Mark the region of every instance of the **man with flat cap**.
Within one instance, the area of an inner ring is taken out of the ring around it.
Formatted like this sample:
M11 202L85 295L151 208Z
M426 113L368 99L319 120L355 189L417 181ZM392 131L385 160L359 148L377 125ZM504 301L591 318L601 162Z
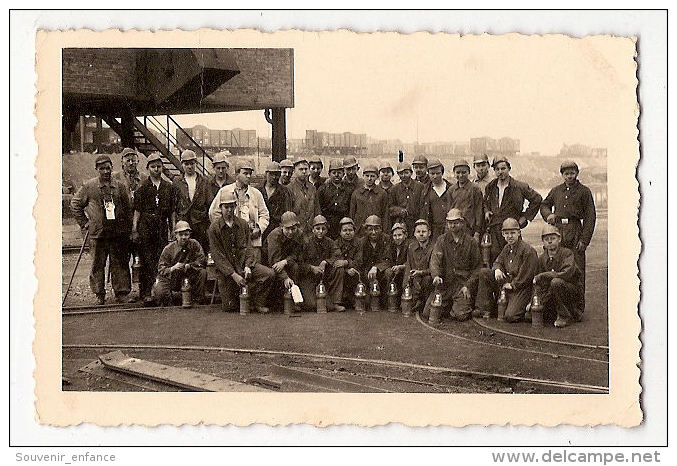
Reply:
M315 289L318 283L322 282L326 285L328 294L327 307L329 311L343 312L346 308L341 305L345 269L340 267L334 267L334 263L337 259L339 252L333 241L326 236L327 230L327 219L321 215L317 215L313 220L312 227L312 234L306 238L300 255L299 274L299 283L304 299L304 307L309 310L314 310L316 305Z
M485 190L484 202L485 220L492 238L491 261L495 259L506 244L504 237L501 230L504 221L509 218L515 219L518 223L520 228L525 228L529 221L533 220L540 207L542 196L526 183L517 180L510 176L511 164L505 156L497 156L492 163L496 177L487 186ZM528 206L524 209L525 199Z
M313 155L308 157L309 169L309 174L308 179L315 187L317 191L321 186L328 178L321 176L321 173L323 169L323 163L321 158L317 155Z
M147 159L147 168L149 175L137 190L133 203L134 211L132 230L132 238L136 245L140 262L139 279L139 298L147 305L152 304L151 289L157 273L158 262L162 251L171 235L171 219L173 211L173 195L171 183L162 178L163 162L159 152L152 152Z
M129 264L129 247L132 218L132 208L127 189L121 182L112 179L112 161L108 155L101 155L96 158L95 166L99 176L84 183L71 200L71 208L84 236L89 231L90 254L93 258L89 276L90 288L97 298L97 304L101 305L105 303L105 268L107 259L110 258L110 268L113 288L117 302L130 302L131 278Z
M234 183L235 179L228 173L229 163L227 157L230 156L230 152L226 150L218 153L213 157L212 162L214 173L208 177L207 184L209 188L210 203L215 198L219 190L226 185Z
M430 177L428 173L429 165L428 167L429 162L427 158L423 155L418 155L413 158L412 165L415 175L415 179L419 182L425 186L431 182Z
M358 177L358 172L360 168L357 159L353 156L346 156L343 160L344 176L343 183L351 193L364 185L364 180Z
M269 212L269 222L262 235L263 248L263 252L265 256L267 251L266 239L271 232L280 225L282 213L292 210L293 204L293 198L287 187L280 184L281 171L280 164L274 161L270 161L266 167L264 184L259 188Z
M316 188L308 179L308 162L303 158L299 158L294 161L294 179L289 183L288 188L292 195L293 203L292 211L295 212L300 223L300 227L303 234L310 234L312 227L312 221L315 216L319 214L319 206L317 201Z
M430 261L430 273L433 278L432 285L441 291L443 314L448 313L453 320L462 321L469 319L472 315L472 303L478 287L478 277L482 263L479 243L470 234L464 217L459 209L453 208L447 214L448 230L438 238L433 248ZM426 318L429 314L434 295L432 292L427 300L423 313Z
M121 154L122 169L113 173L111 178L123 184L127 189L131 202L133 202L135 192L140 186L145 178L138 170L139 157L137 151L131 148L124 148Z
M248 159L244 159L239 161L236 165L236 178L235 182L221 188L218 195L212 202L209 209L209 215L211 223L218 221L221 215L220 200L220 193L229 192L233 194L237 201L235 211L235 215L245 221L248 225L251 237L251 247L256 248L254 252L261 258L262 236L262 232L266 230L269 222L270 215L262 194L258 189L250 185L250 183L254 168L252 161Z
M388 224L388 194L382 188L375 184L378 174L378 169L376 164L372 163L367 163L363 170L364 185L354 190L351 196L349 217L354 220L358 234L365 233L361 230L366 218L372 215L378 216L385 226Z
M196 240L191 238L191 228L187 221L178 221L174 228L176 239L167 245L161 253L158 265L158 273L157 278L152 288L152 296L158 306L173 305L172 292L181 290L183 280L187 277L190 281L192 302L204 303L204 292L206 277L206 257L200 243Z
M443 178L444 172L444 167L440 160L436 158L428 162L428 171L430 182L424 185L424 190L422 196L421 218L428 220L431 227L431 239L434 243L438 237L444 233L447 225L446 216L451 207L452 201L450 193L451 191L451 185L447 180Z
M238 201L233 191L222 189L219 193L217 199L221 215L209 226L208 235L222 302L221 307L224 312L235 312L239 307L239 290L248 283L255 308L260 313L268 313L269 309L265 305L269 290L269 283L275 275L271 269L259 263L258 255L251 246L249 223L236 214Z
M378 165L379 171L379 176L378 185L388 193L394 185L392 181L391 181L394 174L393 166L389 162L385 160L381 160Z
M280 184L287 187L290 182L293 176L294 168L294 163L290 159L284 158L280 163L280 168L281 172L280 179Z
M341 219L349 215L351 193L349 189L342 181L344 174L343 162L337 159L330 160L328 169L329 179L317 190L317 195L320 212L327 219L329 231L328 236L334 240L339 237L339 223Z
M588 187L578 181L579 168L575 161L567 160L561 164L560 170L564 183L553 187L541 204L540 211L543 218L548 224L556 226L560 229L562 237L561 245L573 251L576 263L582 274L583 292L577 304L577 311L582 314L585 308L585 284L586 250L590 243L596 224L596 210L592 193Z
M173 179L175 222L181 220L186 221L191 225L192 233L192 238L198 241L205 252L209 252L209 245L206 233L209 223L209 207L211 202L210 193L206 178L197 172L197 155L191 150L185 150L181 155L182 175Z
M410 164L406 162L400 162L397 167L397 171L400 181L391 188L388 194L389 200L389 218L392 223L404 223L407 227L407 231L414 233L415 221L420 218L421 210L421 198L423 191L423 185L412 179L413 170Z

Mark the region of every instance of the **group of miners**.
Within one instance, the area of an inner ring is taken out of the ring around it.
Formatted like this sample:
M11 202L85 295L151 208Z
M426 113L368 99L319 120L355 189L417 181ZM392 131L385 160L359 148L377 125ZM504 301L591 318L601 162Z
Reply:
M138 267L139 297L146 305L168 305L183 282L188 281L195 301L206 301L207 268L211 267L224 311L238 310L240 290L246 287L256 311L267 314L270 303L280 303L282 295L296 288L303 298L298 307L315 310L318 284L326 291L326 310L339 311L355 307L356 289L406 290L413 311L428 316L433 308L454 320L498 316L509 323L529 319L534 295L559 328L581 319L585 308L585 252L595 229L596 214L592 192L578 180L579 168L573 160L561 163L562 183L552 188L545 199L527 184L512 178L510 160L498 155L491 163L485 154L475 155L471 166L466 160L453 161L453 182L444 178L445 167L440 160L417 155L411 163L399 162L395 171L389 163L366 159L363 168L353 156L329 160L325 178L323 160L318 156L267 163L263 185L251 186L254 165L248 160L237 161L232 178L229 159L223 152L212 157L213 175L203 176L197 168L197 154L187 149L181 155L182 173L170 182L165 179L162 155L152 152L146 159L148 177L138 172L139 154L133 149L122 150L122 170L113 174L110 156L99 155L94 162L99 176L86 182L72 198L72 212L89 242L93 260L88 281L100 304L105 304L105 270L107 260L116 301L129 303L132 299L130 263ZM546 224L542 232L542 255L521 238L521 230L540 212ZM387 292L365 296L385 303ZM396 172L400 181L392 182Z

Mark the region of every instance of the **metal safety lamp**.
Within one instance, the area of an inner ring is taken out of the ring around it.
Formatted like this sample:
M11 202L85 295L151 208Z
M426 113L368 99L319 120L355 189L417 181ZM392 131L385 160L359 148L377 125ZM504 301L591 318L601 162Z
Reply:
M240 307L239 309L240 315L249 315L249 305L250 293L247 284L241 287L239 298Z
M402 312L405 317L410 317L412 310L412 305L413 297L411 287L409 281L407 281L404 288L401 298L401 304Z
M539 297L538 294L534 294L532 298L531 308L530 308L532 320L532 327L537 327L539 328L544 326L543 317L543 306Z
M355 294L355 310L359 312L365 312L365 300L367 295L365 286L363 282L359 281L356 287Z
M398 303L399 293L396 285L394 281L390 282L387 294L388 298L388 306L387 310L393 313L398 312Z
M291 291L290 289L289 289L285 291L283 298L283 310L285 315L291 315L293 312L294 308L294 304Z
M381 311L380 300L381 293L379 284L377 279L373 279L370 290L370 310L373 312L377 312Z
M490 232L488 227L481 239L481 245L482 258L484 267L491 268L491 250L492 244Z
M506 291L505 289L501 289L497 303L498 312L497 319L499 321L504 321L506 309L507 309L507 301L508 303Z
M207 253L207 278L211 280L215 280L216 279L216 275L214 269L214 261L212 257L211 253Z
M190 281L188 277L184 277L182 283L181 289L182 299L182 308L188 308L192 307L191 289L191 285Z
M429 317L428 322L429 324L434 326L439 325L440 321L441 314L442 308L442 294L437 287L434 292L433 298L431 302Z
M317 313L327 313L327 292L325 284L321 280L316 288L315 292L316 296L316 309Z
M139 255L135 255L132 267L132 282L135 283L139 283L140 261Z

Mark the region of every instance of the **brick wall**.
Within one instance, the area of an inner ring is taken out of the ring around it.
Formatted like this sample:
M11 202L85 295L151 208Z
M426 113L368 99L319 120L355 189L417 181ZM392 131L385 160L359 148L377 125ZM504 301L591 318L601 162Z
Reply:
M134 97L137 91L136 74L136 53L134 49L62 49L63 93L99 94L126 97Z

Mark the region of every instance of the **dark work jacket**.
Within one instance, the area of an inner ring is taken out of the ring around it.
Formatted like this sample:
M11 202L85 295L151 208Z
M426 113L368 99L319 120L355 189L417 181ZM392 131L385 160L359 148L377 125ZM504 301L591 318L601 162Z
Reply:
M424 276L430 275L430 263L434 245L430 240L425 247L422 247L418 241L412 240L409 245L407 252L407 258L405 270L405 277L409 277L410 270L424 270Z
M532 282L538 267L538 256L534 248L529 245L520 238L517 243L513 246L506 244L495 261L492 270L494 271L499 269L508 276L508 281L512 286L515 292L532 286Z
M297 234L291 238L287 238L284 234L281 226L276 228L269 234L267 239L268 253L268 263L270 266L282 260L287 260L290 270L297 267L300 262L300 255L303 244L301 234ZM285 269L279 275L280 278L285 279L289 276Z
M570 250L561 246L553 257L549 257L546 250L538 257L538 263L537 274L546 273L549 279L559 278L582 289L582 275L580 270L576 264L574 258L574 253Z
M97 177L88 181L76 192L71 201L71 208L74 216L81 228L87 223L89 223L90 238L108 238L124 236L128 237L131 232L133 211L126 186L118 181L113 180L109 183L101 182ZM112 199L115 206L115 220L107 220L104 208L104 199Z
M318 188L317 195L320 212L328 220L328 236L335 239L339 237L339 223L342 218L349 216L351 192L345 184L341 183L337 185L330 181L327 181Z
M226 173L225 182L221 185L218 184L215 173L209 176L206 181L208 191L208 195L209 205L211 203L219 191L222 187L234 183L235 180L230 174Z
M347 269L352 268L358 268L356 264L356 260L358 259L359 251L360 244L356 238L349 242L344 240L344 239L340 237L334 241L335 248L334 251L337 256L334 260L340 259L347 260L349 264L345 267L347 271Z
M207 185L206 178L198 173L196 173L197 178L195 191L192 202L189 197L188 186L184 176L176 177L172 183L174 188L174 206L177 216L177 221L182 220L186 221L194 228L199 224L209 224L209 208L212 201L210 198L210 190Z
M455 242L451 232L446 232L438 238L433 249L430 262L430 272L432 277L439 276L443 278L445 287L452 287L456 290L463 286L468 286L470 280L478 276L482 263L480 250L478 242L466 232L462 234L458 242Z
M472 232L481 234L484 230L483 193L480 187L476 184L468 181L463 188L457 182L451 184L450 189L451 204L449 208L457 208L461 211Z
M280 184L276 187L273 195L269 198L265 187L265 183L257 189L261 192L270 215L269 223L264 232L262 238L265 240L272 231L280 225L281 217L284 212L291 211L293 206L293 202L292 195L285 185Z
M390 252L392 263L391 265L403 265L406 263L408 247L411 240L410 238L405 238L403 242L399 247L399 254L398 249L391 237L390 246Z
M484 205L484 210L493 213L488 226L500 228L504 220L508 218L513 218L516 220L523 216L529 221L533 220L540 207L542 196L534 190L526 183L518 181L509 176L509 182L505 189L501 205L498 204L499 196L498 177L489 182L485 190ZM524 209L524 202L526 199L529 203L527 209Z
M373 247L367 235L359 238L359 251L356 263L358 271L362 274L362 278L365 279L368 272L374 265L381 273L391 266L392 260L390 254L389 241L389 237L383 233L380 233L376 241L376 246Z
M134 210L140 213L137 225L137 231L142 242L150 242L157 241L166 242L168 237L173 206L172 185L167 181L161 178L157 190L150 177L148 177L135 192L134 203Z
M420 183L412 179L408 185L401 182L396 184L388 191L389 203L389 218L391 225L395 223L406 223L409 235L413 235L415 223L419 218L423 218L421 200L424 186Z
M243 275L245 266L253 266L255 262L251 248L249 239L250 233L247 222L240 218L234 217L232 227L228 226L224 218L221 217L210 225L207 234L209 239L210 251L215 266L221 273L227 277L231 276L233 272Z
M443 179L446 189L442 196L438 195L433 188L432 182L425 185L422 197L422 210L423 218L429 221L432 228L432 239L435 239L444 232L444 228L446 224L446 216L452 203L451 194L451 184L445 179Z
M589 188L577 181L569 188L564 182L551 190L541 204L540 211L545 221L553 212L556 216L556 221L562 232L562 246L576 247L579 240L589 246L596 224L596 211L594 203L594 198ZM569 219L566 224L562 224L562 219Z
M356 230L359 232L366 218L372 215L377 215L381 220L383 226L387 229L388 223L387 213L388 209L388 196L386 192L376 184L371 189L367 189L365 185L352 192L350 204L350 217L354 222Z
M160 256L158 267L159 276L170 279L172 274L169 269L179 262L184 263L189 263L195 269L200 269L205 267L206 259L204 252L199 242L191 237L182 249L176 240L166 245Z
M337 249L333 241L326 236L319 241L313 234L304 241L304 245L300 255L300 274L310 274L310 266L317 266L324 260L332 266L338 254Z

